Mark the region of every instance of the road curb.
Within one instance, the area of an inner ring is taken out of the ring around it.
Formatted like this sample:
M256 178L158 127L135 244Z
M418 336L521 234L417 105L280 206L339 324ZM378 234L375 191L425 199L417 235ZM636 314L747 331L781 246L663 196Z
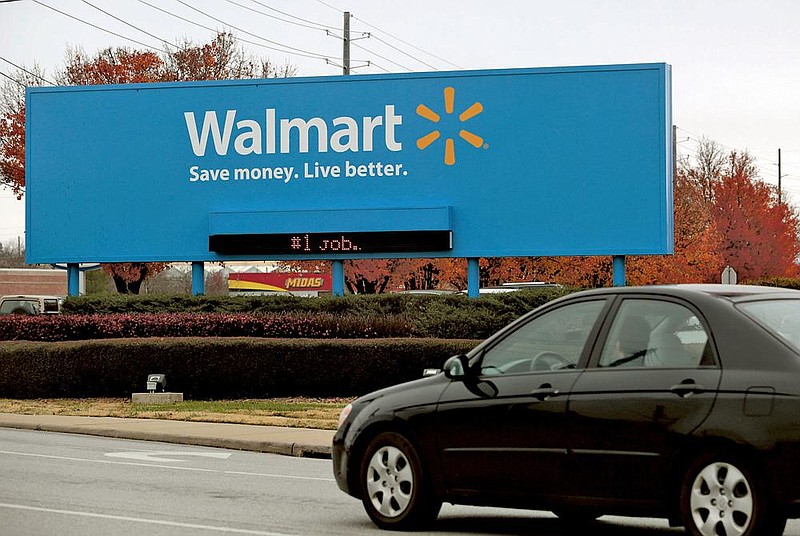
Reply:
M213 447L268 453L291 456L331 459L331 443L334 432L329 430L299 429L253 425L243 425L227 423L216 423L98 417L0 414L0 427L64 433L69 433L126 439L152 441Z

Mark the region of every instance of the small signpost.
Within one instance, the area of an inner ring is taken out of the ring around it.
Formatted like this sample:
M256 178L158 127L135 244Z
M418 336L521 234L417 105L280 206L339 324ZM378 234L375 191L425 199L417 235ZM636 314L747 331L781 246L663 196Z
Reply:
M722 272L721 279L721 284L731 284L733 285L737 284L737 273L732 267L728 265Z

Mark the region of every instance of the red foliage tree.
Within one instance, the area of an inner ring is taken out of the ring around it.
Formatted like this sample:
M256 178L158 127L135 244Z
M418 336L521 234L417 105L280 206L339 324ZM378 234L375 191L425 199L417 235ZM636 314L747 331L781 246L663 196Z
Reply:
M9 111L0 120L0 185L8 186L17 199L21 199L24 193L25 181L25 151L24 147L25 133L25 109L23 104L18 109Z
M714 184L714 197L713 220L722 237L720 252L724 264L733 267L738 273L740 280L755 279L766 276L797 277L798 271L796 260L800 251L798 240L798 218L796 212L785 203L778 203L776 194L771 187L755 179L752 174L752 167L732 165L730 175ZM739 156L734 153L730 156L734 160Z
M0 187L9 187L17 199L21 199L24 194L25 180L25 87L40 86L45 81L44 74L36 65L29 70L18 70L14 75L7 78L0 89Z

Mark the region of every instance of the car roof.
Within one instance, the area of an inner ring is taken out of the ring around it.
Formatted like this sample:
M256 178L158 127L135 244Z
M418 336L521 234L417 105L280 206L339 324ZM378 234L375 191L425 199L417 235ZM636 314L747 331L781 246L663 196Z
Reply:
M64 296L46 295L39 295L28 294L24 295L6 295L0 296L0 299L64 299Z
M775 298L782 297L800 299L800 291L786 288L751 285L704 284L678 284L672 285L635 286L627 287L613 287L584 291L578 294L627 294L644 293L661 295L690 297L701 295L726 299L732 301L743 301L751 299Z

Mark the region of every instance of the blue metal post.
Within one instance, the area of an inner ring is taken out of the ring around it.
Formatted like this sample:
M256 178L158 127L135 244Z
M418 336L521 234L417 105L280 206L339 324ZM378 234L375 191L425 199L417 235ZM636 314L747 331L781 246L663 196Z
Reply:
M204 288L205 277L204 270L204 263L197 261L192 263L192 291L193 295L203 295L205 291Z
M625 263L625 256L621 255L614 255L613 258L613 286L626 286Z
M68 296L80 296L80 273L79 264L75 263L67 263L67 280Z
M332 263L332 290L334 296L343 296L344 294L345 283L344 270L344 265L342 260L334 260Z
M480 296L480 283L479 258L467 258L467 268L468 296L471 298L476 298Z

